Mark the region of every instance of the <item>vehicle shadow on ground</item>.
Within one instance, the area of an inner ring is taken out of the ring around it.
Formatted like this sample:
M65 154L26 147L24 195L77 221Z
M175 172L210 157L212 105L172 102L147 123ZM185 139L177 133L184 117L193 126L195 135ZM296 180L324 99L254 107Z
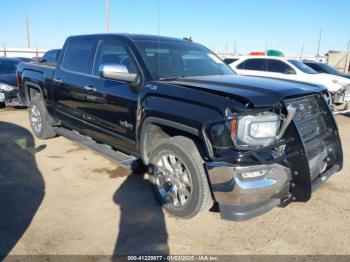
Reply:
M152 186L149 182L144 180L145 170L139 170L131 173L124 182L118 189L114 195L114 201L120 208L120 219L119 232L114 251L114 255L169 255L168 236L163 211L161 206L152 191Z
M22 236L29 226L44 197L45 189L44 181L37 167L34 154L40 148L35 149L35 143L32 134L27 130L22 127L9 123L0 121L0 262L10 252ZM45 148L44 144L41 149Z

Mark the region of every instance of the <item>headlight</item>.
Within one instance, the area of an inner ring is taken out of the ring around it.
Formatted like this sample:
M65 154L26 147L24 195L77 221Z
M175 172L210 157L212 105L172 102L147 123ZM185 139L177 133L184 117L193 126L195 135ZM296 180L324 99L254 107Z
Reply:
M0 91L11 91L15 88L11 86L3 83L0 83Z
M276 139L277 134L279 130L280 124L280 119L278 115L274 113L269 112L265 112L257 115L251 115L239 117L237 120L233 120L231 127L231 136L236 146L243 149L245 148L248 149L258 146L266 146L272 144Z

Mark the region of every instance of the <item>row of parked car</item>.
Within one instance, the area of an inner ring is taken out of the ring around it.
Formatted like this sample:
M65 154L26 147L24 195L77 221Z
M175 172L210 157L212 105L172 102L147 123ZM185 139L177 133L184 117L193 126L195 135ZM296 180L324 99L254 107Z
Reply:
M326 87L329 92L329 104L334 108L348 110L350 99L350 74L340 72L335 68L327 64L315 61L307 60L301 61L294 59L288 59L280 56L283 53L272 53L273 55L266 54L263 52L252 52L249 56L229 57L224 59L224 62L232 68L237 74L241 75L265 77L276 78L287 80L299 81L309 83L322 85ZM46 52L43 57L38 59L22 58L10 58L4 57L0 58L0 107L5 105L10 106L23 106L23 104L18 98L18 90L16 86L16 71L17 67L20 62L37 62L55 66L61 49L54 49Z
M350 99L350 74L341 73L333 67L327 64L315 61L301 61L294 59L288 59L284 57L264 55L258 53L258 55L252 55L233 58L227 58L223 61L230 66L235 72L241 75L276 78L286 80L299 81L307 83L322 85L326 87L329 93L329 104L334 107L347 110Z
M46 52L42 58L36 58L14 57L13 58L7 57L0 57L0 107L8 106L19 107L24 105L18 96L18 91L16 75L17 68L19 63L23 62L36 63L41 63L49 65L55 65L60 51L59 49L53 49L55 50L50 50Z

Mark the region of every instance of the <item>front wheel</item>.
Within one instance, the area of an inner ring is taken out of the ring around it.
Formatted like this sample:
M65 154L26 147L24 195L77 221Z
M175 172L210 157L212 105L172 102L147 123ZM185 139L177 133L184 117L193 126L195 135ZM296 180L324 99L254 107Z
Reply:
M204 169L204 163L193 140L180 136L165 139L155 146L152 151L150 156L151 174L151 179L154 185L155 192L166 210L173 215L183 218L190 218L202 211L209 210L213 204L212 198L205 170Z

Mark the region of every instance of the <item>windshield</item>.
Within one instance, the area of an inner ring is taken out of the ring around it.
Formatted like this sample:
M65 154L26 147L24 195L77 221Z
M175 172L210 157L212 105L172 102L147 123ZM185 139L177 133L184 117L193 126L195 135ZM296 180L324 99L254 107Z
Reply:
M220 75L232 75L235 73L215 55L205 48L197 44L182 42L150 41L135 41L135 43L153 77L157 80L160 80L170 78L175 78L195 76Z
M317 72L313 69L301 62L297 60L287 60L300 70L305 73L310 74L316 74L319 72Z
M0 74L8 74L15 73L17 69L17 62L11 61L1 61L0 59Z
M338 75L339 73L339 71L335 68L327 64L320 64L318 65L324 69L324 71L325 71L330 74Z

